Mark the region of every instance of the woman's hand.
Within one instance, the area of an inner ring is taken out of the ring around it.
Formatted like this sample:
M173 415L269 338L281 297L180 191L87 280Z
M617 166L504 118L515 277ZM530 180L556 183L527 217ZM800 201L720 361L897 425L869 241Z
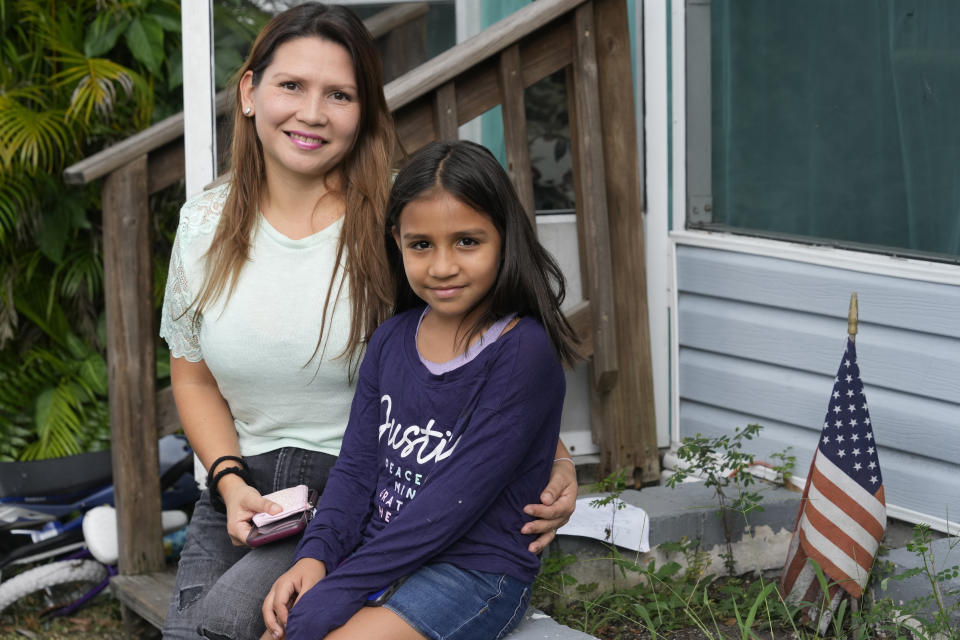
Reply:
M561 459L554 462L548 485L540 495L541 503L524 506L524 512L538 519L525 524L521 531L525 534L540 534L527 548L533 553L540 553L555 536L557 529L566 524L575 509L578 489L575 466L569 459Z
M234 546L245 546L247 537L252 527L251 519L257 512L266 512L272 514L280 513L283 509L280 505L264 498L255 488L248 485L238 476L230 475L222 477L217 487L226 506L227 532Z
M304 593L325 577L326 569L324 562L310 558L302 558L290 569L276 580L266 598L262 607L262 612L266 630L264 638L279 638L283 637L289 611Z

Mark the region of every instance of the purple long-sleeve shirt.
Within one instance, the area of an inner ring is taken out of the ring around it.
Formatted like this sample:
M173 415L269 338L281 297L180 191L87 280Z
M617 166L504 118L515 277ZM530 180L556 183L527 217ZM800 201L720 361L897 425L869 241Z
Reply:
M415 335L420 310L412 310L388 320L372 337L358 375L358 383L340 456L332 471L317 510L298 547L296 559L308 557L324 561L329 575L306 593L291 611L286 631L291 640L320 638L344 623L364 604L366 597L429 562L448 562L460 568L502 573L531 583L539 568L539 557L527 551L533 536L520 534L523 524L531 519L522 512L524 505L539 502L539 494L548 481L559 429L566 380L544 329L536 320L525 317L467 364L443 375L430 374L418 358Z

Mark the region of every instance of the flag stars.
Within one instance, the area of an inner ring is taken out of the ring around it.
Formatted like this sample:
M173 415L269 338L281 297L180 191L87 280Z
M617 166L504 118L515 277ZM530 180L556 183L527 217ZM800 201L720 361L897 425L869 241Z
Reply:
M826 436L826 434L823 438L823 443L825 444L829 444L830 440L829 436Z
M868 465L868 468L872 470L876 468L876 466L877 466L875 462L871 461Z
M864 424L866 425L870 425L871 423L869 416L864 419Z
M856 418L852 418L849 423L851 427L856 427L858 424L858 422Z
M840 413L842 409L841 408L839 405L835 405L833 408L834 413Z
M848 359L847 358L844 362L844 366L848 368L851 366L851 361Z
M852 433L854 434L851 434L850 438L853 442L857 442L859 439L859 435L856 433Z
M838 428L843 426L843 424L842 420L836 420L835 425Z
M873 435L871 431L868 431L865 436L865 437L867 440L871 440L873 439Z
M870 446L867 450L867 452L869 455L873 455L875 451L874 447Z
M852 453L852 455L856 457L860 455L861 453L859 448L854 448L851 453Z
M850 374L846 375L845 380L848 384L849 383L853 380L853 378Z
M834 390L833 394L833 398L836 399L838 399L840 395L840 393L838 390Z
M856 406L852 404L851 403L848 407L848 411L853 412L856 410Z
M856 463L852 466L855 471L859 471L862 469L862 465L860 463Z
M879 481L877 476L872 476L870 477L870 481L872 484L876 484Z
M847 397L852 397L855 395L853 390L852 389L848 389L846 393Z
M844 449L840 449L839 451L838 449L837 455L839 458L843 458L846 454Z
M844 437L841 435L837 435L835 440L838 444L843 442L844 441Z

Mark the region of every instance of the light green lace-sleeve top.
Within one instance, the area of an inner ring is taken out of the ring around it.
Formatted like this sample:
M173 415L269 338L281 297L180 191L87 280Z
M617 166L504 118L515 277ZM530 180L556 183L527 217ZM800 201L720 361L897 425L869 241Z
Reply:
M243 455L256 455L288 445L338 455L354 391L348 381L348 363L341 357L349 334L350 313L347 281L331 301L326 332L319 352L312 358L318 344L324 301L331 280L342 219L314 235L296 241L284 236L261 217L254 233L250 261L244 266L230 301L220 300L206 310L196 324L192 305L203 283L204 257L214 235L229 187L221 184L184 204L172 253L162 312L160 334L169 345L172 356L195 362L203 360L215 378L233 416Z

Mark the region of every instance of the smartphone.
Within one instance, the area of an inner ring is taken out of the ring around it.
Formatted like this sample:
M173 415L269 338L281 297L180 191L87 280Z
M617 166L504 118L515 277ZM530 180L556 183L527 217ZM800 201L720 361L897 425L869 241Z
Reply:
M301 533L312 517L314 511L312 507L317 501L319 493L315 490L311 490L308 499L310 508L294 513L282 519L269 522L259 526L254 525L247 537L246 544L251 547L257 547Z
M389 600L389 599L403 583L406 579L406 577L399 579L387 587L369 595L365 603L365 606L380 606Z
M257 547L301 533L309 522L309 511L302 511L287 518L269 523L261 527L254 526L246 538L246 544L251 547Z

